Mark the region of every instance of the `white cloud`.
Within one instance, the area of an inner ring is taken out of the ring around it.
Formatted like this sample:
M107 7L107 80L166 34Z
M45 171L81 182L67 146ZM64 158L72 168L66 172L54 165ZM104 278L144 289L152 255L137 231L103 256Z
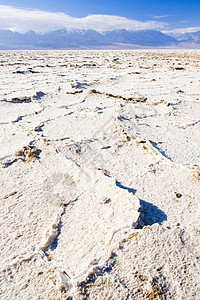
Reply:
M26 32L30 30L37 32L43 32L50 31L62 28L73 29L91 29L99 31L113 30L116 29L139 30L151 29L152 30L159 30L164 29L167 24L162 22L152 21L147 21L143 22L129 19L125 17L109 15L89 15L85 17L81 18L75 18L61 12L55 12L55 13L46 11L25 9L21 9L10 6L0 5L0 30L10 30L20 32Z
M200 25L199 27L195 27L179 28L167 30L162 30L163 33L168 34L179 34L190 33L200 31Z

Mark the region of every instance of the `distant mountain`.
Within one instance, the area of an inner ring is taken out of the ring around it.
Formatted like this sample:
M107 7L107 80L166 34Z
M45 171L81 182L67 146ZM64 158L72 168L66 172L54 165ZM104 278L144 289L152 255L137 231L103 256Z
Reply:
M164 34L159 31L151 30L130 31L124 30L114 30L116 31L111 31L105 32L106 35L112 43L118 43L135 44L143 46L168 46L177 43L176 39L173 38Z
M200 44L200 31L198 31L196 32L180 34L174 33L176 34L171 34L172 38L173 37L180 43L196 44Z
M74 30L70 31L65 29L55 30L57 31L48 32L43 34L39 34L32 31L23 34L6 30L7 31L1 30L0 33L0 49L82 49L101 48L109 46L111 47L117 45L120 49L120 45L128 45L151 46L155 47L162 46L170 46L175 45L178 43L177 39L171 36L164 34L159 31L149 30L143 30L135 31L121 30L107 31L102 33L92 30Z

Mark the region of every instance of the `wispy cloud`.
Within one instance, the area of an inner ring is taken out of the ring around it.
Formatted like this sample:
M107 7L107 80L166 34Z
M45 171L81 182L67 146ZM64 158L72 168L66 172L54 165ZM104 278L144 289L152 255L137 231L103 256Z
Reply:
M163 33L168 34L179 34L190 33L200 31L200 26L196 27L194 27L180 28L173 29L167 30L162 30Z
M148 15L152 18L158 19L165 18L172 16L173 15L158 15L160 16L152 15Z
M159 16L154 16L154 18L158 19L170 17L170 15L163 15Z
M187 20L181 20L180 23L191 23L191 21Z
M134 20L129 19L125 17L109 15L89 15L85 17L81 18L75 18L61 12L51 12L39 10L23 9L16 8L11 6L0 5L0 29L9 30L20 32L26 32L30 30L37 32L44 32L58 29L62 28L73 29L91 29L99 31L113 30L116 29L139 30L151 29L152 30L160 30L166 28L167 24L163 22L153 21L145 21L145 22Z

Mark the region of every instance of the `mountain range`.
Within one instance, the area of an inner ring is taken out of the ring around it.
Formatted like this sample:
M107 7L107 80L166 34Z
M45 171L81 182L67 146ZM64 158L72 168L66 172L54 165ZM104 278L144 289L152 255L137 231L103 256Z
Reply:
M168 35L159 31L151 30L137 30L139 31L120 30L106 31L101 33L94 30L71 30L62 29L44 33L37 33L30 31L24 34L7 30L0 30L0 50L11 49L86 49L119 48L129 48L134 45L136 46L149 47L174 47L184 45L200 45L200 31L198 32L175 35Z

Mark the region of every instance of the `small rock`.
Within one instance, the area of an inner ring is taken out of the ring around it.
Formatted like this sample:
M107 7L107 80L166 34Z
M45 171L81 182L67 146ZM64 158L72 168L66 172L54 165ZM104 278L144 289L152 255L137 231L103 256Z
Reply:
M176 202L177 201L182 197L182 194L177 192L174 192L173 198Z
M24 96L26 97L21 97L17 98L19 97L12 98L11 102L14 103L30 103L31 101L31 97L28 97Z

